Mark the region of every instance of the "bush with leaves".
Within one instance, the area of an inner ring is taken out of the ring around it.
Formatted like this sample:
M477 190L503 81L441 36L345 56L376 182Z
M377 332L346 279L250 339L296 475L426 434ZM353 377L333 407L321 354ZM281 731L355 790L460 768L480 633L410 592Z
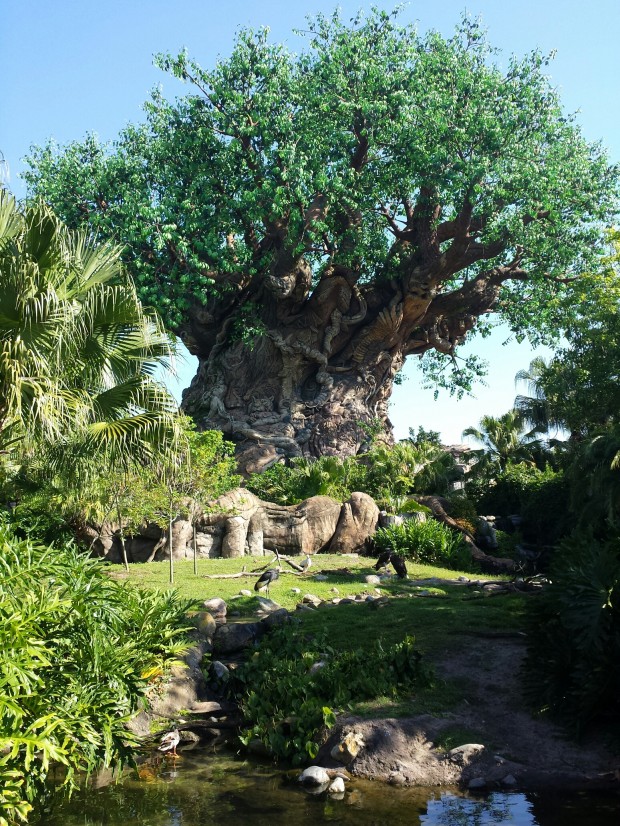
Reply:
M526 683L530 699L539 711L548 711L559 717L578 735L595 718L604 721L607 733L611 733L620 749L620 540L616 538L606 543L597 543L591 535L583 534L564 541L556 552L551 571L551 582L541 599L532 603L528 654L526 662Z
M260 739L276 757L283 758L297 765L314 759L318 753L322 732L336 721L334 709L341 709L354 702L373 699L379 696L391 696L416 686L427 685L429 678L421 662L421 655L414 647L413 638L407 637L400 643L384 649L379 641L363 650L337 652L323 639L307 639L299 629L279 628L263 642L251 658L235 670L231 690L242 707L247 727L240 738L244 744ZM325 664L315 670L311 666L320 661Z
M571 517L568 506L570 493L568 483L562 470L556 471L548 466L542 471L529 463L507 464L505 469L492 478L486 477L472 478L467 484L467 494L475 503L479 512L505 516L512 514L521 514L524 519L522 529L526 539L544 544L554 544L558 539L567 534L571 526Z
M187 607L170 592L162 594L129 588L112 581L97 562L89 559L72 547L47 548L16 537L4 524L0 528L0 826L26 819L36 799L40 799L51 763L60 763L65 769L65 789L74 787L76 772L89 772L98 766L117 766L132 760L132 738L124 724L140 706L149 678L162 672L167 662L184 648L182 621Z
M341 501L347 500L354 491L362 491L373 497L379 505L393 512L398 509L398 503L405 501L409 493L445 493L449 483L455 476L455 463L453 457L439 446L429 442L415 443L405 440L393 446L374 445L367 453L343 459L326 455L317 459L297 458L292 460L290 466L277 464L261 474L253 474L247 482L248 488L265 500L285 505L298 503L314 495L326 495Z
M391 548L406 558L415 562L439 566L464 571L472 569L471 553L460 534L443 524L433 519L422 521L407 519L402 523L378 529L374 536L376 548L380 552Z

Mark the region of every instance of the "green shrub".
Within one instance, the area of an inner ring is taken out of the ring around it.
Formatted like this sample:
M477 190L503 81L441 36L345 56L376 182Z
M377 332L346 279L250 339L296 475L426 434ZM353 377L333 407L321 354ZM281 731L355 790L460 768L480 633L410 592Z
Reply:
M443 493L455 477L454 460L451 454L432 444L415 444L405 441L391 447L376 445L367 452L358 456L342 459L326 456L316 459L294 458L289 466L277 464L260 474L254 474L247 480L247 487L263 499L280 504L294 504L315 495L328 495L340 501L348 499L353 491L363 491L375 499L380 506L390 509L397 503L397 508L408 499L411 492L424 493Z
M526 463L510 464L492 479L479 478L470 480L467 485L467 495L474 501L479 512L505 516L512 514L520 514L523 518L522 530L526 540L543 544L553 544L566 534L571 524L571 518L568 511L569 489L563 471L556 471L549 467L542 470Z
M551 570L551 583L541 598L532 603L528 655L526 661L526 681L529 697L539 711L549 711L558 716L578 734L595 718L603 719L607 730L620 746L620 538L600 545L587 534L566 539L556 550Z
M428 678L421 664L421 656L414 648L412 638L408 637L402 642L384 649L378 641L363 650L337 652L326 644L324 639L307 639L298 629L280 628L263 641L252 657L235 670L231 690L241 705L248 727L240 737L244 745L259 738L276 757L283 758L297 765L313 760L318 753L322 731L335 723L335 709L341 709L356 701L369 700L379 696L392 696L415 685L428 684ZM319 661L325 664L316 670L311 667Z
M169 593L160 594L122 586L109 579L99 563L84 557L74 547L48 548L15 537L7 526L0 524L0 790L0 825L26 818L35 800L41 797L50 764L59 763L65 767L65 788L72 789L76 771L91 772L97 765L116 766L131 760L133 739L123 724L139 708L149 676L162 670L166 662L182 650L180 623L187 607Z
M377 551L382 551L391 548L414 562L441 566L457 570L470 570L472 566L471 554L461 535L434 519L428 519L422 522L408 518L403 523L378 529L374 536Z
M449 499L449 504L448 513L454 518L465 519L475 525L478 520L478 512L475 503L470 499L463 495L455 495Z
M498 545L497 549L492 553L496 556L502 558L515 558L517 551L517 545L522 541L519 533L511 534L496 529L496 537Z

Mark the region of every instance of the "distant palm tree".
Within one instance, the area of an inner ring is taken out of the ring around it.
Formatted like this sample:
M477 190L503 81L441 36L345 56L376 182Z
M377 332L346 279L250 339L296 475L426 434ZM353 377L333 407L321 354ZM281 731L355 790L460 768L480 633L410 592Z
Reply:
M528 369L517 372L514 384L525 383L529 395L517 395L514 404L514 409L518 411L525 423L530 425L534 432L545 434L565 427L565 423L557 411L557 400L549 396L545 381L552 372L557 380L562 374L562 366L558 359L554 359L549 365L542 357L538 357L531 361ZM572 388L567 386L566 394L570 393Z
M478 428L472 427L466 428L462 434L464 438L470 436L477 440L482 446L480 453L484 455L488 461L495 463L503 470L509 462L532 461L533 453L539 445L535 437L537 431L524 432L524 421L520 412L513 409L498 417L486 415L481 418Z
M9 450L19 443L54 445L65 457L73 452L89 458L98 452L117 457L146 455L154 444L173 428L177 405L152 376L160 364L167 364L172 354L172 344L156 316L142 309L132 283L123 272L117 247L95 244L85 233L70 233L48 207L38 202L21 209L6 189L0 187L0 452Z

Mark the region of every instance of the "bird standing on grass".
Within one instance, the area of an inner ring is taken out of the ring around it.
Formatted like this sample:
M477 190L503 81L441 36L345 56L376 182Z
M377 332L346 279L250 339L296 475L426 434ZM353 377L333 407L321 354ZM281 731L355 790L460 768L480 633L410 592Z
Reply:
M259 591L266 590L267 596L269 596L269 590L270 584L279 578L279 569L268 569L259 577L254 586L254 590L258 592Z
M180 732L176 729L174 729L163 735L160 741L160 745L158 747L158 751L165 752L171 752L174 757L177 757L176 748L180 740Z
M391 548L389 548L380 554L375 565L375 570L379 570L381 568L386 568L392 559L393 552Z
M390 561L397 575L401 579L407 579L407 569L404 557L394 551L391 555Z
M311 568L312 561L311 557L308 555L306 555L305 559L302 560L300 564L301 569L304 573L309 570L310 566Z

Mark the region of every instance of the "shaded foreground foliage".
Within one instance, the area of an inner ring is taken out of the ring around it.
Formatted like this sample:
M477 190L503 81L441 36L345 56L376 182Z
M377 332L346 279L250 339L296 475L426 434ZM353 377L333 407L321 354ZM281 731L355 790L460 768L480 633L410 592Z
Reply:
M0 524L0 825L26 819L34 804L44 800L45 779L53 762L65 768L65 789L72 790L78 772L88 772L99 766L119 766L131 760L133 739L123 725L138 708L149 679L161 674L167 663L184 648L182 621L187 606L170 592L160 593L121 586L109 579L102 566L70 546L47 548L30 541L17 539L5 525Z
M560 717L573 733L579 734L595 719L604 722L606 733L613 736L616 748L620 749L620 540L616 537L606 542L596 542L591 535L580 535L564 541L556 553L551 572L552 581L542 599L533 605L526 677L531 700L538 710L551 712Z

